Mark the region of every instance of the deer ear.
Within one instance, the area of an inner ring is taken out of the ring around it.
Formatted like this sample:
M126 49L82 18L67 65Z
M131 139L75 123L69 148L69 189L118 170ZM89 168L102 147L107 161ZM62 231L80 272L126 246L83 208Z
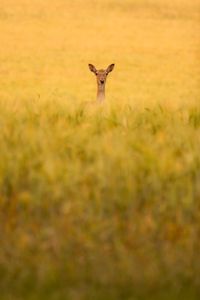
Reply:
M90 64L88 64L90 71L96 74L97 74L97 71L94 65Z
M109 73L114 69L115 64L111 64L111 66L110 64L106 70L108 74Z

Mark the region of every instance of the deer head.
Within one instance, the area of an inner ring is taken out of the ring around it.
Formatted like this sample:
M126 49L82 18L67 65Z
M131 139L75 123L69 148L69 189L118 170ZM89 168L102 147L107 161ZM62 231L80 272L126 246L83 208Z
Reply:
M90 64L89 63L89 68L91 72L92 72L96 75L97 83L97 100L99 100L101 101L105 99L105 88L106 80L108 75L113 69L115 65L113 64L110 65L106 68L108 69L102 70L104 69L97 70L94 65Z

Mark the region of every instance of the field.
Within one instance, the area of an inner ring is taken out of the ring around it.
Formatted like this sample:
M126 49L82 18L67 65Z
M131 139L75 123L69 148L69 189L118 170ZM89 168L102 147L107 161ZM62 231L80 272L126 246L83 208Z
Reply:
M0 0L0 22L1 34L0 57L0 278L1 300L161 300L200 300L200 67L200 0L194 0L48 0ZM96 92L95 76L88 70L88 62L102 69L115 62L115 68L108 78L105 103L101 105L95 102Z

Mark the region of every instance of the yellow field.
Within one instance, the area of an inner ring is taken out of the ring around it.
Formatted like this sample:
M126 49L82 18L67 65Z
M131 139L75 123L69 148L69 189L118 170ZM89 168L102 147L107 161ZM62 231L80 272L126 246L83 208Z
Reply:
M0 25L1 33L0 56L0 249L1 300L37 299L82 300L191 299L200 299L200 260L198 254L200 250L199 234L200 230L200 64L200 0L195 0L48 0L0 0ZM88 62L99 68L105 68L115 62L115 69L109 76L106 89L106 102L102 105L87 105L87 101L96 101L96 77L88 70Z
M116 1L106 0L100 1L82 0L68 1L38 1L9 0L0 4L1 44L0 52L1 66L1 97L6 101L29 100L36 99L40 94L42 100L53 97L62 98L62 101L75 103L89 100L93 100L96 88L94 79L89 72L87 64L91 62L100 67L106 67L109 63L116 62L116 68L108 85L108 98L118 103L127 102L136 105L150 105L158 102L164 105L185 104L197 101L199 73L198 57L199 53L199 0L152 1L144 0L134 0Z

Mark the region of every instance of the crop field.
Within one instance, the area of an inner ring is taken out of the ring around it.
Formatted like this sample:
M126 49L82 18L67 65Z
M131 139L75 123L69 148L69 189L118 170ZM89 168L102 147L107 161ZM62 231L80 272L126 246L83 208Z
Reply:
M200 299L200 51L200 0L195 0L0 0L0 189L0 300L9 300L195 300ZM102 105L96 102L96 78L89 70L88 63L93 63L99 70L115 62L115 68L108 76L105 101Z

